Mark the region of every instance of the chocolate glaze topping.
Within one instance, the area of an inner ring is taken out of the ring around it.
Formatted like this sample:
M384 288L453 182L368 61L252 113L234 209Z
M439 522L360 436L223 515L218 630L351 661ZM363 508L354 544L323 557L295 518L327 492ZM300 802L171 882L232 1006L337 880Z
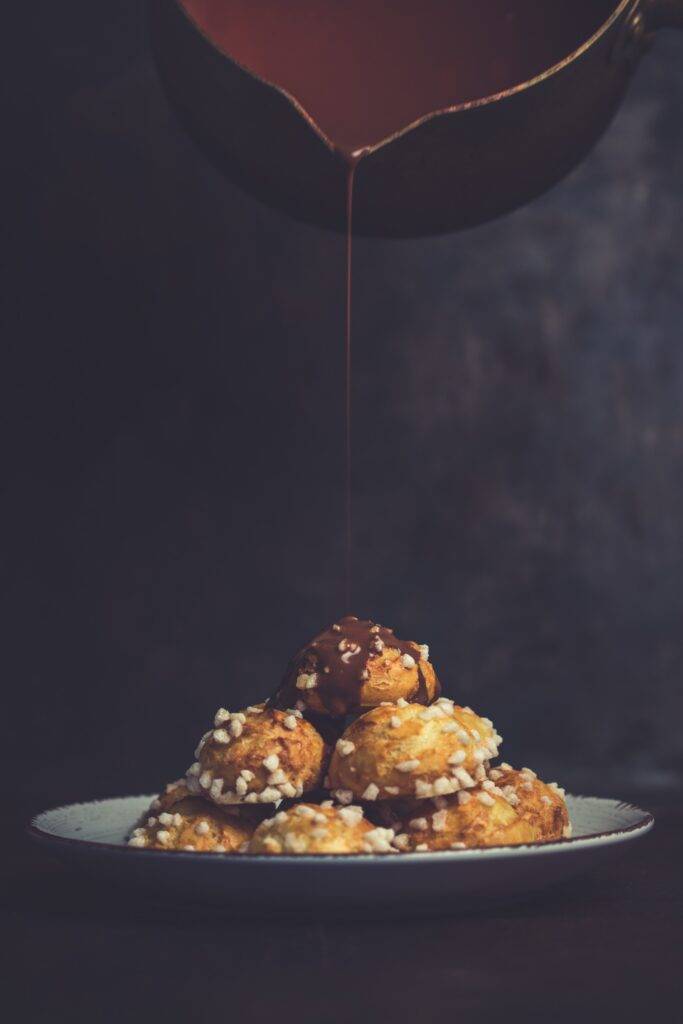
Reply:
M315 692L330 715L340 716L359 709L361 705L361 691L366 680L368 663L373 659L380 657L385 648L392 648L413 658L416 663L418 679L415 692L408 697L412 702L425 704L430 701L422 664L422 654L416 642L399 640L390 628L348 615L318 634L296 654L289 664L280 688L273 700L274 706L282 708L295 706L297 700L304 698L306 691L297 687L297 680L302 674L315 677Z

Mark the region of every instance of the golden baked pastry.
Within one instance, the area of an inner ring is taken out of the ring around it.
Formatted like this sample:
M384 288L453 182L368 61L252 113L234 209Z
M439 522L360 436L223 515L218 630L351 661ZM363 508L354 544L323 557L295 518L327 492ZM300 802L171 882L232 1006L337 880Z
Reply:
M297 710L282 711L257 705L235 714L220 708L216 714L213 728L203 736L195 752L197 760L186 772L186 784L192 793L201 794L218 804L277 804L284 798L297 798L319 786L324 772L328 749L321 735Z
M532 770L527 768L516 771L506 763L489 770L489 777L502 791L521 817L533 825L536 841L549 841L571 837L571 827L563 790L554 782L547 784L540 780Z
M248 846L248 852L255 854L306 854L310 855L331 854L383 853L395 852L392 846L394 835L393 829L374 826L364 818L363 808L355 806L333 807L329 801L323 804L301 803L262 822L256 830Z
M134 829L128 841L129 846L159 850L181 850L195 852L235 853L250 840L259 820L252 814L240 814L236 808L221 808L202 798L190 795L183 781L169 786L165 792L153 802L148 815L140 826Z
M232 713L220 707L210 730L203 735L184 779L168 785L130 835L129 845L145 849L321 855L432 851L553 841L572 834L563 791L554 783L544 784L530 769L514 770L507 764L491 766L502 740L491 721L439 694L441 689L426 646L398 639L389 628L350 616L339 620L304 646L291 661L279 690L269 701Z
M329 787L340 803L350 803L354 798L368 801L413 797L422 799L449 794L472 787L485 779L488 761L497 754L500 738L489 720L478 716L469 708L459 707L447 698L440 698L429 707L400 700L395 704L378 707L367 712L350 725L336 745L329 768Z
M425 800L403 801L392 807L386 804L382 816L396 831L394 846L404 852L420 852L520 844L534 841L536 837L534 827L521 817L492 782L486 781L473 789L463 790L452 796Z
M352 616L341 619L316 636L298 652L290 662L281 685L272 703L278 707L297 707L315 714L339 717L401 698L427 705L440 693L440 685L429 659L429 649L424 645L398 639L391 630L368 620L360 620Z

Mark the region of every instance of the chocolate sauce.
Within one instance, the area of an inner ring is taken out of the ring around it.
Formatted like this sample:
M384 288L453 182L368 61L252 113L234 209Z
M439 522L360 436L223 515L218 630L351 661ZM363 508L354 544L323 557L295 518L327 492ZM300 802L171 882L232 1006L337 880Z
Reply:
M618 0L294 0L178 0L215 47L264 80L283 89L298 102L327 141L347 164L347 262L345 353L345 601L350 609L352 544L351 413L352 212L356 166L369 149L428 114L488 97L526 82L569 56L593 35L616 8Z
M306 693L295 685L302 674L315 676L315 692L330 715L339 716L358 710L361 706L361 692L366 680L365 672L370 661L381 656L386 647L396 649L403 655L408 655L416 662L418 678L415 692L409 697L414 703L429 703L429 694L422 663L420 648L415 642L397 639L392 630L370 621L347 616L318 634L296 654L289 664L281 686L273 702L276 707L284 708L293 707Z
M357 161L350 161L348 165L347 180L346 283L345 360L345 573L344 582L346 609L352 607L351 595L352 579L352 555L353 551L352 528L352 343L352 265L353 243L353 203L355 176Z
M187 12L217 47L256 74L295 97L335 148L348 156L381 141L424 115L458 104L487 97L531 79L575 51L605 22L617 5L617 0L180 0Z

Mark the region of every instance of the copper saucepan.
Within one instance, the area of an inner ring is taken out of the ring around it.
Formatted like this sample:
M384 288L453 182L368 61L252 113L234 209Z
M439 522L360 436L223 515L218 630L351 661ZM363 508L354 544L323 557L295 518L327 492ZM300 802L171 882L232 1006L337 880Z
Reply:
M635 67L656 29L668 26L683 28L683 0L616 0L613 13L595 35L570 57L527 83L475 103L464 104L426 118L374 147L358 166L353 228L360 234L402 237L441 233L479 224L528 202L557 182L581 161L606 128L619 105ZM248 72L213 46L188 17L178 0L150 0L153 47L165 88L184 125L229 177L260 199L306 221L341 230L345 224L345 164L285 93Z

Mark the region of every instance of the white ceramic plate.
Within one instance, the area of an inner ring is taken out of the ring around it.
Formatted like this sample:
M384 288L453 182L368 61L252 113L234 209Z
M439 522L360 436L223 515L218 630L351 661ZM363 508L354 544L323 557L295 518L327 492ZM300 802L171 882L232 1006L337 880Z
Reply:
M574 838L551 843L448 852L389 855L264 857L141 850L127 846L124 839L151 801L153 796L124 797L57 808L36 815L28 829L31 837L64 861L121 884L139 887L154 895L172 894L175 901L205 904L241 913L268 912L321 911L335 916L365 914L376 916L445 913L492 903L513 900L583 872L610 859L653 827L653 816L634 806L607 798L567 797Z

